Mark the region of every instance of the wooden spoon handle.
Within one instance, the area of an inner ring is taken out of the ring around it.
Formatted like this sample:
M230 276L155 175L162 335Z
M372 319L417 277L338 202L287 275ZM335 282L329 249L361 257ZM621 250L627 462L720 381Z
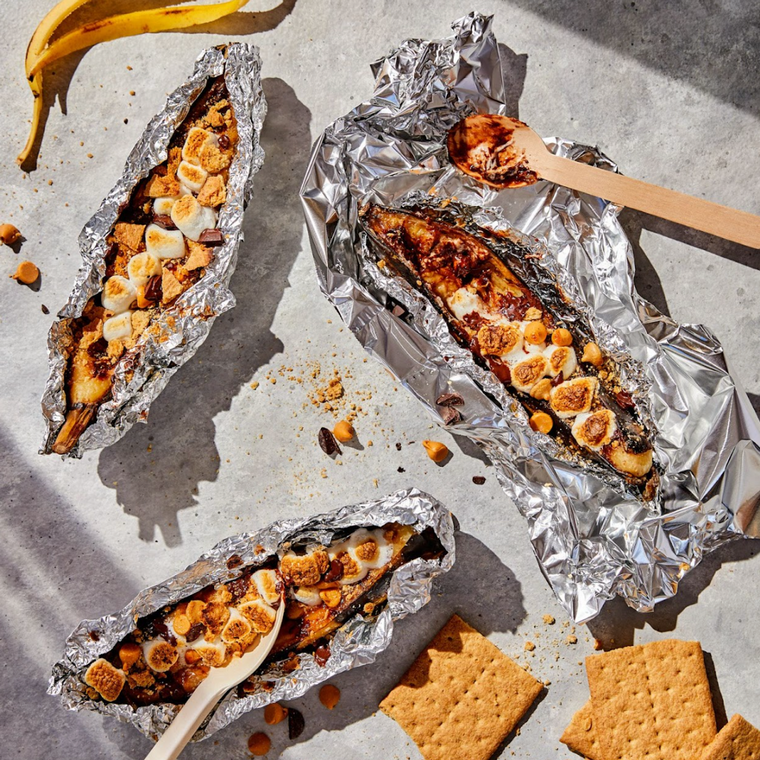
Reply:
M586 193L735 242L755 249L760 248L760 217L751 214L635 179L547 153L541 156L540 165L535 167L541 178L581 192Z
M218 689L208 688L204 690L204 685L210 682L204 681L198 687L188 700L181 708L178 714L164 732L144 760L175 760L180 754L212 708L216 705L226 689L220 693Z

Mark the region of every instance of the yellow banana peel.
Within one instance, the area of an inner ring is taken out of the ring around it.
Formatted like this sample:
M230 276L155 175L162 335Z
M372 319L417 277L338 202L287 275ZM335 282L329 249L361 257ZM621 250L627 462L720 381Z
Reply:
M212 22L232 13L244 6L250 0L227 0L221 3L189 6L177 6L132 12L89 22L50 43L51 38L57 28L71 13L92 0L62 0L50 12L36 29L27 49L25 65L27 78L35 99L31 129L26 145L17 159L17 164L22 165L30 155L39 130L43 104L42 93L42 75L45 67L69 54L92 46L98 43L140 34L175 30Z

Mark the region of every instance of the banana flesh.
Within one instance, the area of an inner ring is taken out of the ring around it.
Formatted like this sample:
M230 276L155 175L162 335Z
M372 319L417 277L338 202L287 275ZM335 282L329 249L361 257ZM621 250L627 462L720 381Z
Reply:
M43 102L43 72L46 67L65 56L100 43L124 37L142 34L177 30L201 24L210 23L234 12L246 5L249 0L227 0L221 3L190 6L175 6L133 12L109 17L88 23L68 33L51 43L51 39L57 28L69 15L92 0L63 0L52 9L35 30L27 49L25 65L27 79L34 98L34 107L31 129L26 144L16 160L19 165L24 164L32 151L40 127Z

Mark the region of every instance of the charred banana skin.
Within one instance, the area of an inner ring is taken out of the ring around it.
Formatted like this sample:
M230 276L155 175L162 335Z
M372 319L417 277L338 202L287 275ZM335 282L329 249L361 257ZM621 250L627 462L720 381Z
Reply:
M618 377L617 365L606 355L594 366L577 356L577 367L566 377L561 370L552 378L541 377L542 386L515 388L514 370L502 357L489 355L482 345L480 328L488 323L478 312L456 315L452 305L462 292L489 311L488 318L498 322L524 326L533 321L542 323L548 336L561 327L570 333L574 347L593 345L593 335L581 314L570 305L535 261L535 256L506 235L458 223L457 217L441 209L419 208L401 211L368 204L360 212L364 228L391 265L414 287L428 297L445 319L454 338L472 352L478 362L493 372L530 414L543 413L551 418L551 435L557 442L591 461L601 462L615 471L628 484L642 489L645 499L653 498L657 484L649 437L638 420L633 402L610 378ZM579 415L563 418L547 394L557 394L556 388L567 385L568 380L585 382L587 377L594 384L593 407L585 412L596 418L592 424L612 412L608 428L614 432L599 446L580 445L573 432L573 425ZM550 343L543 352L557 350ZM519 345L539 350L524 341Z

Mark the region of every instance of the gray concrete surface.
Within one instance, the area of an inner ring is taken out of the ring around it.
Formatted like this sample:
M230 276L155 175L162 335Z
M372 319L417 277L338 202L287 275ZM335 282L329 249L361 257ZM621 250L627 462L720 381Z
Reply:
M677 597L645 617L613 603L569 645L566 618L540 576L520 520L479 453L436 431L404 391L364 355L317 290L297 195L310 145L325 125L371 93L369 63L406 37L447 36L450 22L474 7L459 0L417 4L395 1L289 0L271 10L252 1L249 11L192 34L152 35L108 43L61 62L49 78L47 127L35 171L24 175L13 161L25 139L31 104L22 66L27 40L53 0L0 3L3 149L0 161L0 221L16 223L26 238L19 252L0 249L0 562L4 591L0 614L0 755L10 758L143 757L151 744L133 729L91 713L66 713L45 691L49 670L78 620L119 609L140 589L178 571L221 537L286 516L306 515L414 483L446 500L462 522L458 564L423 611L399 625L394 645L377 663L335 679L345 698L328 713L311 693L297 703L308 725L299 741L289 742L283 725L272 728L273 751L290 760L330 758L417 759L418 751L396 723L376 711L379 701L447 617L456 610L550 685L521 730L501 751L500 757L569 757L558 738L573 713L588 699L582 662L596 637L617 645L672 636L701 640L719 680L718 708L760 724L760 605L755 589L757 544L742 542L723 548L688 577ZM268 157L246 218L246 239L233 285L240 305L217 322L208 341L154 404L149 421L109 449L66 462L36 454L43 430L38 401L47 371L45 339L51 319L40 307L61 308L79 265L76 236L121 171L123 160L167 93L183 80L201 48L232 39L250 39L261 47L270 112L263 138ZM495 29L506 50L515 112L540 132L597 143L630 175L750 211L760 213L758 10L752 0L685 2L481 0L476 9L496 14ZM624 217L637 246L638 289L679 321L703 321L717 333L757 408L760 394L757 348L760 271L757 253L628 212ZM308 402L313 361L344 376L347 402L363 407L356 424L362 446L347 449L339 465L325 458L314 442L316 429L330 418ZM246 736L264 726L261 714L250 714L209 741L188 749L186 758L247 758ZM6 279L22 256L38 262L43 279L37 292ZM418 441L432 434L450 444L455 455L443 468L429 463ZM122 10L132 3L110 1L97 7ZM547 612L558 618L554 627L541 622ZM485 486L473 485L473 475L486 476Z

